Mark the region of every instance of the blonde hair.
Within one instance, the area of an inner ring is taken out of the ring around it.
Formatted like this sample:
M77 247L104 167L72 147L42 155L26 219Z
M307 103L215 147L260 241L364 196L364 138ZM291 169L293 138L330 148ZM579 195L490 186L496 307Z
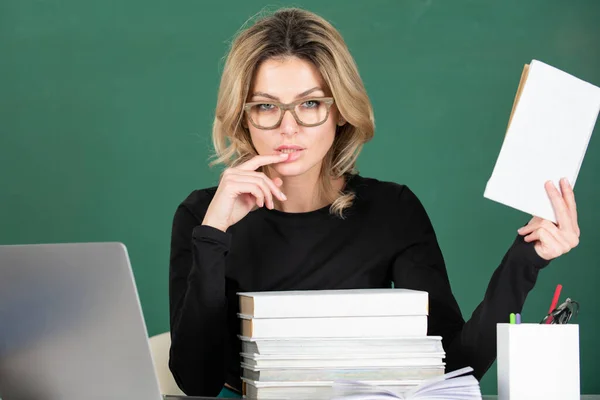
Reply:
M356 174L355 163L362 146L374 136L374 118L371 104L355 63L341 35L331 24L321 17L308 11L296 8L282 8L270 15L260 18L255 24L243 30L234 38L227 56L221 79L212 134L215 153L215 159L212 164L222 163L231 168L257 155L252 143L249 131L242 123L243 109L253 77L260 63L268 59L286 57L295 57L312 62L321 74L335 100L340 115L347 122L342 126L338 126L335 138L331 148L324 158L320 175L318 194L331 203L330 212L343 218L343 211L351 205L354 199L354 193L335 190L330 181L346 174Z

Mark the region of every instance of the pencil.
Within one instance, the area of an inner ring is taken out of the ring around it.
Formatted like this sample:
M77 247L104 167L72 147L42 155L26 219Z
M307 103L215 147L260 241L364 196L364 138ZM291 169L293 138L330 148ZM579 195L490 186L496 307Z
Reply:
M562 285L558 284L556 288L548 314L549 314L553 313L552 312L556 307L558 303L558 300L562 289ZM546 324L550 324L551 323L553 318L551 314L546 320Z

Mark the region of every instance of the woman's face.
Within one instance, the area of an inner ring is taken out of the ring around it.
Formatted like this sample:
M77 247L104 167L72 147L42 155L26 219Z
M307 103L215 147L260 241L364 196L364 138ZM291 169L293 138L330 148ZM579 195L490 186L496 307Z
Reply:
M286 161L270 166L281 176L300 176L310 171L319 173L322 161L334 141L338 119L338 113L334 103L330 110L329 115L323 124L312 127L301 126L289 111L285 112L279 126L272 129L260 129L254 126L246 114L246 121L254 147L260 155L277 154L282 151L291 153ZM248 102L261 102L259 106L254 107L251 114L253 121L271 122L278 114L271 102L289 103L299 100L317 99L328 96L326 87L320 74L313 63L294 57L279 59L268 59L259 66L249 93ZM316 101L304 101L296 107L300 118L306 122L315 121L321 119L323 103Z

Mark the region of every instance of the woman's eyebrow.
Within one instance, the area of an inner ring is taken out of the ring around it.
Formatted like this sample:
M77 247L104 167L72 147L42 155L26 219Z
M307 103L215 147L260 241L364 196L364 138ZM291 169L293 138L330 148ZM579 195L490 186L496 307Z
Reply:
M304 97L313 92L318 90L322 91L323 90L319 87L315 87L296 95L296 99ZM255 92L251 95L254 97L255 96L259 96L268 98L279 101L279 98L270 94L262 92Z

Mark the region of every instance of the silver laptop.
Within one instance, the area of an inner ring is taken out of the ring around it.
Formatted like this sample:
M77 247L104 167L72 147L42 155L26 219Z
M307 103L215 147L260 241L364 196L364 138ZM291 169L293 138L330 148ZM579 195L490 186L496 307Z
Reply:
M80 400L84 399L121 400L162 400L151 356L146 328L126 248L121 243L80 243L76 244L53 244L0 246L0 400Z

